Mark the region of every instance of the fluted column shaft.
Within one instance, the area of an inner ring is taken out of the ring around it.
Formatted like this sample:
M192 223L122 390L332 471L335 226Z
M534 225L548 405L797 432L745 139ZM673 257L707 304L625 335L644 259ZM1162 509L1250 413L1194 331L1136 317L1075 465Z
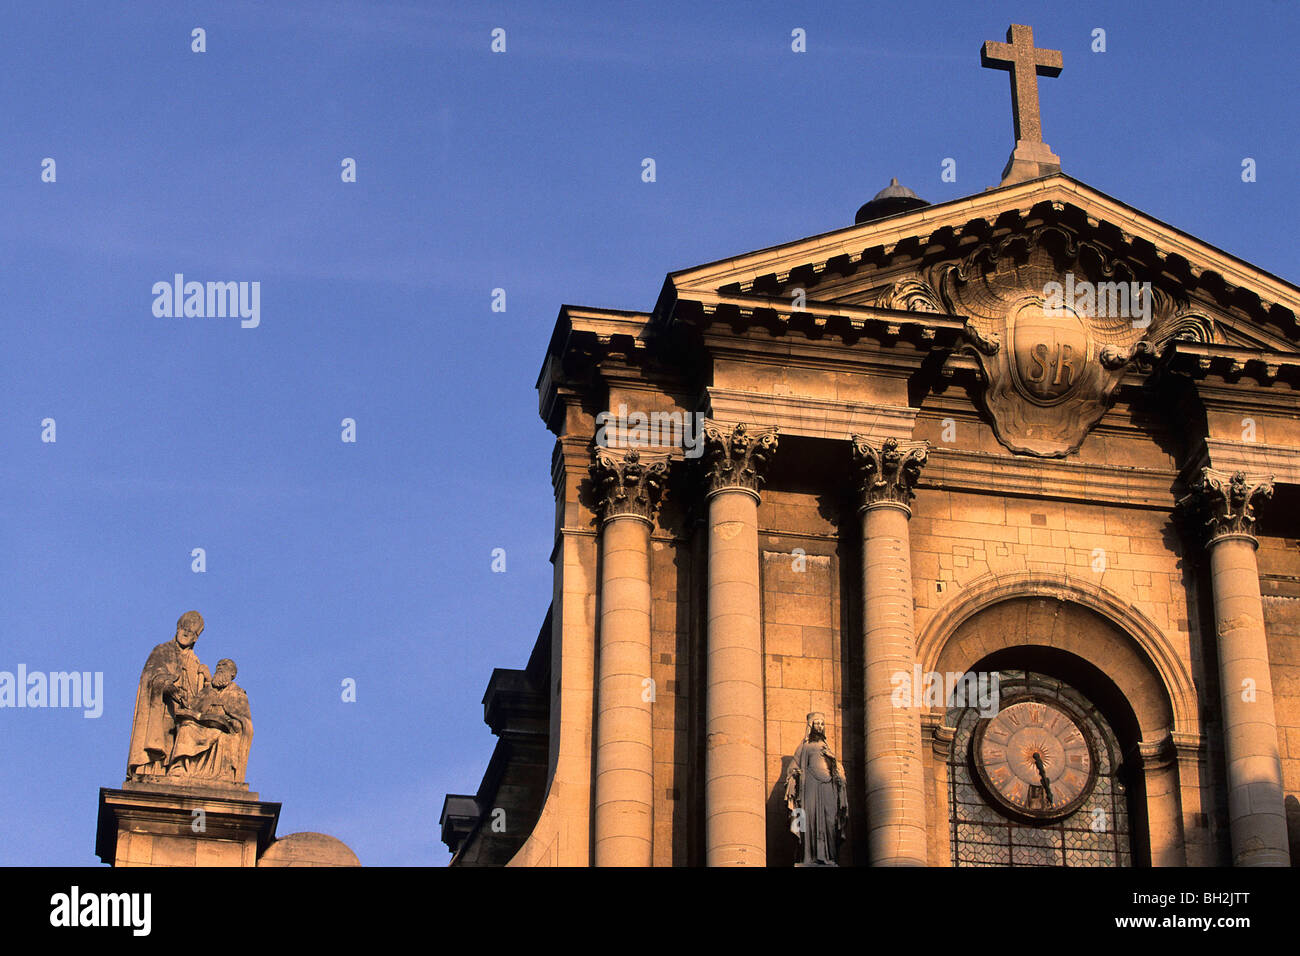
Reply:
M927 843L920 709L912 705L894 706L892 677L899 673L911 675L916 661L909 525L912 488L926 459L927 443L888 439L883 442L854 438L854 455L861 477L862 585L866 780L870 862L874 866L927 865Z
M1256 553L1254 502L1272 495L1272 476L1231 474L1203 467L1188 498L1205 517L1218 647L1221 705L1228 780L1229 820L1234 866L1290 866L1290 859L1276 719Z
M602 513L599 642L596 682L594 840L594 861L597 866L651 866L653 861L653 768L652 723L653 683L649 683L651 658L651 630L650 545L653 516L666 470L666 463L643 464L635 450L620 460L599 452L591 473L597 484Z
M762 472L777 443L775 429L749 430L744 424L728 430L709 422L705 429L708 490L708 576L706 685L705 818L706 863L711 866L763 866L766 862L766 808L764 695L757 515Z

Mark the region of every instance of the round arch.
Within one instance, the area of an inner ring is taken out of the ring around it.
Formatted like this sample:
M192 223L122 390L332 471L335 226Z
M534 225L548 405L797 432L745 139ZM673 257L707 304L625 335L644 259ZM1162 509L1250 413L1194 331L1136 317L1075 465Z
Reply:
M923 672L963 671L995 653L1018 647L1037 646L1054 648L1091 662L1113 682L1133 708L1144 744L1162 742L1171 732L1199 736L1195 690L1189 672L1152 621L1130 604L1104 588L1062 573L1035 570L983 575L965 585L960 596L933 615L918 633L916 658ZM961 627L977 615L983 618L998 605L1004 605L994 628Z

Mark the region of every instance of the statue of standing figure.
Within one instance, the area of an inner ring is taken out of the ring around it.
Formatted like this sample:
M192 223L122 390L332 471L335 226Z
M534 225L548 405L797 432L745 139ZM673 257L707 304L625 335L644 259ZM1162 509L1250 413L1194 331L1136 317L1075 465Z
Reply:
M786 802L791 814L791 830L799 838L801 857L796 866L838 865L839 850L847 828L847 804L846 781L841 764L830 749L827 739L824 715L818 711L807 715L807 733L792 758L786 777Z
M220 660L214 677L199 660L193 648L205 625L198 611L188 611L179 618L174 638L155 647L144 665L136 700L128 763L128 779L142 780L165 778L167 782L243 784L253 731L247 696L234 681L237 671L233 660Z

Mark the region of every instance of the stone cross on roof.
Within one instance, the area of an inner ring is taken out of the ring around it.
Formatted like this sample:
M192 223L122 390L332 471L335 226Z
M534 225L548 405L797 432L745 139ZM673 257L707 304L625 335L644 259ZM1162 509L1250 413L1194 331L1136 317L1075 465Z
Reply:
M1013 23L1006 32L1007 42L985 42L981 51L981 64L985 67L1005 70L1010 73L1016 146L1003 174L1002 185L1040 177L1060 170L1060 160L1043 141L1037 89L1037 75L1057 77L1063 68L1061 51L1034 48L1032 27Z

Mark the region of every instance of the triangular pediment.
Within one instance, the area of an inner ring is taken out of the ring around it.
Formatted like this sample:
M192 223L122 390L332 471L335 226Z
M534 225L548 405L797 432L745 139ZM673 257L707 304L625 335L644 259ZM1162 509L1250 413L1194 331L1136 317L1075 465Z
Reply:
M1121 383L1133 373L1143 379L1159 367L1237 381L1243 373L1265 388L1281 380L1300 388L1299 288L1059 173L954 200L669 274L655 313L661 323L744 333L747 327L764 326L775 336L793 335L898 355L924 355L946 364L954 356L977 373L983 404L1002 443L1016 453L1053 457L1069 456L1109 408Z
M1170 298L1171 310L1205 315L1211 330L1209 340L1229 347L1287 353L1300 352L1300 288L1145 214L1061 173L1041 179L992 189L982 193L670 273L665 290L670 299L701 302L708 307L733 303L740 310L777 307L797 300L817 317L839 305L851 317L855 308L947 313L951 303L925 301L926 272L940 262L963 263L984 247L1002 258L1030 255L1029 243L1057 244L1053 257L1059 270L1096 282L1123 280L1149 283ZM1023 281L1044 283L1052 269L1040 264L1023 275Z

